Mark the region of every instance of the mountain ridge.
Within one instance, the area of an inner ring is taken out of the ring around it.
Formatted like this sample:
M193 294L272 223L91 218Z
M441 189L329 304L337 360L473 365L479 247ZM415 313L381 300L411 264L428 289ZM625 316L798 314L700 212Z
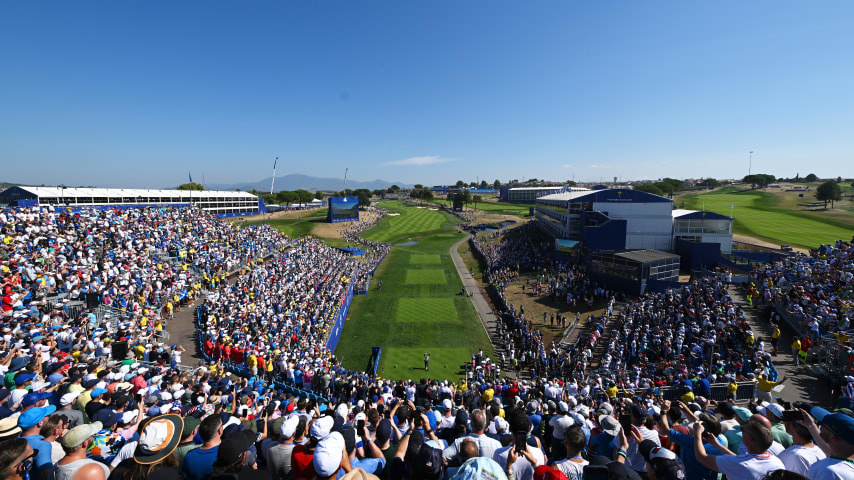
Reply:
M282 176L277 176L275 180L275 191L304 189L312 191L340 191L344 186L344 178L317 177L300 174L289 174ZM272 176L253 182L238 182L230 184L207 184L206 188L210 190L237 190L248 191L253 189L263 192L269 192ZM411 188L413 185L400 182L392 182L379 179L368 181L360 181L347 179L347 188L355 190L356 189L365 188L369 190L385 189L393 185L397 185L402 188Z

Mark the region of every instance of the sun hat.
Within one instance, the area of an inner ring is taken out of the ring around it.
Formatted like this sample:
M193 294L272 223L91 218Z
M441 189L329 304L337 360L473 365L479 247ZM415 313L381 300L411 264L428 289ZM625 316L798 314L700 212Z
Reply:
M313 463L315 471L319 477L329 477L339 469L345 447L345 438L338 432L333 432L321 440L315 449L313 459Z
M73 448L83 443L84 441L103 429L103 425L98 421L92 423L79 425L69 430L60 441L63 447L68 448Z
M183 430L183 419L178 415L168 414L154 417L142 426L140 435L134 455L134 459L141 464L153 464L169 456L175 449L181 440L180 434Z
M7 417L0 420L0 440L10 439L18 436L18 434L22 431L17 422L19 420L15 417Z
M621 426L617 419L609 415L602 415L598 417L598 421L604 432L612 436L618 436L621 429Z
M230 465L237 461L244 452L246 452L255 441L256 435L250 430L235 430L223 436L217 453L216 464L221 465Z

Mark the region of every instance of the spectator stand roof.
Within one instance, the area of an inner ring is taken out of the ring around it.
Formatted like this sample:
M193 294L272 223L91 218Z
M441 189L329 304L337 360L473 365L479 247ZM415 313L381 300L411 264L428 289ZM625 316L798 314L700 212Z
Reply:
M168 189L132 189L110 188L71 187L49 186L40 187L26 186L15 186L0 193L0 197L6 196L6 192L15 189L23 190L37 197L61 197L69 198L82 197L86 198L99 197L161 197L168 198L186 196L194 196L212 198L229 198L240 197L254 199L258 197L248 192L236 191L223 191L211 190L195 191Z

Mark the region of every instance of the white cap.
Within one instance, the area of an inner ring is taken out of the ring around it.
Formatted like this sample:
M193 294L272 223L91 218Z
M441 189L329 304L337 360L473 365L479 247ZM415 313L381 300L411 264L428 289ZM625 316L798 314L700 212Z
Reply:
M501 417L495 417L494 421L496 433L506 433L509 428L509 423Z
M60 399L59 403L64 406L71 405L76 399L82 391L78 390L76 391L67 393L63 395Z
M282 424L281 429L281 433L282 437L286 438L290 438L294 436L299 423L300 417L299 415L294 415L287 418Z
M453 402L449 399L444 399L442 402L443 409L450 410L453 408Z
M340 417L346 422L347 418L349 415L349 409L346 403L340 403L336 409L336 415Z
M328 416L324 416L315 420L310 429L310 436L314 438L321 439L325 438L330 434L331 430L334 425L334 419Z
M315 471L319 477L328 477L335 473L339 469L345 446L345 442L343 437L339 432L334 432L320 441L315 449L313 460Z
M42 389L49 387L51 384L48 382L35 382L31 384L31 392L37 392Z

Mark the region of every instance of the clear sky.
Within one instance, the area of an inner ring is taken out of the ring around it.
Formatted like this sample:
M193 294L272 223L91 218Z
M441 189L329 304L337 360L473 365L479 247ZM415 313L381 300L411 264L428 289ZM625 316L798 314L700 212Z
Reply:
M278 172L342 178L345 166L356 181L376 179L425 184L534 177L555 180L738 177L748 174L748 152L753 150L753 173L854 177L854 1L838 1L497 1L458 0L330 1L114 1L0 2L0 182L164 188L185 182L189 173L212 184L269 178L274 157L279 156Z

